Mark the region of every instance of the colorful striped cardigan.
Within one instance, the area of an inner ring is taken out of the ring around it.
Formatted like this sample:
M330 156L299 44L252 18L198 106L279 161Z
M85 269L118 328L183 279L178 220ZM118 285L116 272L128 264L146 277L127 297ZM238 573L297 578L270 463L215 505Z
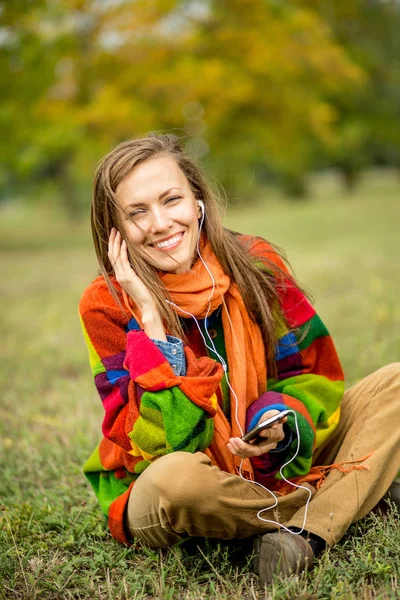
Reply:
M84 466L84 471L97 496L113 537L124 543L128 543L123 523L123 516L132 485L148 465L159 457L174 451L205 451L220 468L227 470L227 464L220 464L217 440L213 438L215 414L227 400L222 365L206 356L200 356L196 339L196 356L191 347L190 330L188 343L185 347L186 374L177 376L161 351L140 328L136 320L116 303L102 276L95 279L84 292L80 304L80 313L83 332L88 347L90 363L96 386L104 406L105 414L102 427L103 438ZM284 470L284 476L292 478L307 474L311 467L313 451L327 439L339 421L341 400L344 388L343 373L332 341L326 328L302 292L289 281L280 298L282 311L288 327L281 334L276 349L277 377L268 379L266 392L248 408L245 429L250 429L267 409L295 409L300 435L300 453ZM288 416L286 439L276 451L252 460L255 480L269 484L280 478L279 469L294 453L298 444L293 414ZM262 269L271 269L262 262L265 256L283 268L281 260L263 239L241 236ZM227 438L230 425L226 420Z

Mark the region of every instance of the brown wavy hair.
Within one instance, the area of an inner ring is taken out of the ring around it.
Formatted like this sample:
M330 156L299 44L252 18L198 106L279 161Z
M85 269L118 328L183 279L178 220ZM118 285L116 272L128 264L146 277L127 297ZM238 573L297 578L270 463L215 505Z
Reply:
M172 157L186 177L196 199L203 201L205 208L203 227L212 248L224 271L238 287L249 314L254 321L259 325L264 342L269 370L272 374L276 374L275 357L275 346L284 320L277 308L279 304L278 292L280 287L284 285L284 278L279 276L280 269L274 264L270 262L270 269L262 270L256 264L256 257L250 256L248 247L238 238L239 234L223 227L220 215L220 196L212 190L197 162L183 151L180 138L172 134L152 133L145 137L126 141L120 144L102 159L95 173L91 212L91 223L94 246L101 271L113 296L122 308L120 295L113 282L114 271L108 256L108 240L111 228L115 227L123 232L120 209L117 204L116 190L121 181L140 163L164 155ZM185 340L182 324L177 314L170 309L164 299L170 299L168 292L157 274L157 269L145 261L143 257L130 246L128 241L128 252L131 265L152 293L157 308L168 333ZM274 247L278 254L285 260L280 250ZM263 257L263 263L269 262Z

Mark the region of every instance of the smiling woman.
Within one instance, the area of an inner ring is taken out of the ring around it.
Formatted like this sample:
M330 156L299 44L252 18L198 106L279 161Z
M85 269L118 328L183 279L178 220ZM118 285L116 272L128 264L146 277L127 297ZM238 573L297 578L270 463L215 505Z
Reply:
M329 333L273 246L263 239L239 234L222 227L216 199L196 163L184 153L176 136L155 134L121 144L101 161L95 177L92 210L93 239L102 274L85 289L79 308L95 383L104 406L103 438L83 468L96 493L113 536L128 545L136 541L155 547L168 547L193 535L223 539L254 537L255 570L264 585L276 575L288 575L310 567L315 556L341 539L351 524L372 509L387 491L399 468L399 429L392 426L399 420L400 377L398 365L390 365L365 379L344 394L343 373ZM243 441L244 434L265 421L255 440Z

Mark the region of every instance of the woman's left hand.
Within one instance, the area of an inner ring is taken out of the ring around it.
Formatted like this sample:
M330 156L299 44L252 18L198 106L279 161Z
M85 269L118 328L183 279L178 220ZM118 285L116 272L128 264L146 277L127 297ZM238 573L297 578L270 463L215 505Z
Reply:
M267 453L271 450L275 449L278 443L285 438L285 434L283 429L283 425L288 418L284 418L281 422L276 422L270 427L260 432L259 437L266 440L259 443L250 444L243 441L240 437L230 438L227 446L231 453L242 458L249 458ZM258 423L264 421L280 412L276 410L269 410L264 413L259 420Z

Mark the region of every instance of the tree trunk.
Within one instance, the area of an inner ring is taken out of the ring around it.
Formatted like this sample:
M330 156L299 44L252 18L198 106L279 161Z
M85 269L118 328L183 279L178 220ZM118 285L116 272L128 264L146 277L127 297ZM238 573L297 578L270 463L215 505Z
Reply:
M70 221L75 221L79 220L80 214L80 206L77 188L70 169L70 165L68 160L62 160L57 165L55 181L59 190L60 203Z
M354 192L358 183L360 179L360 170L355 168L349 164L344 165L339 165L339 170L346 192L350 194Z
M291 199L295 201L300 200L304 200L309 196L305 177L301 174L302 175L285 174L285 175L282 181L282 186L283 190L287 196Z

